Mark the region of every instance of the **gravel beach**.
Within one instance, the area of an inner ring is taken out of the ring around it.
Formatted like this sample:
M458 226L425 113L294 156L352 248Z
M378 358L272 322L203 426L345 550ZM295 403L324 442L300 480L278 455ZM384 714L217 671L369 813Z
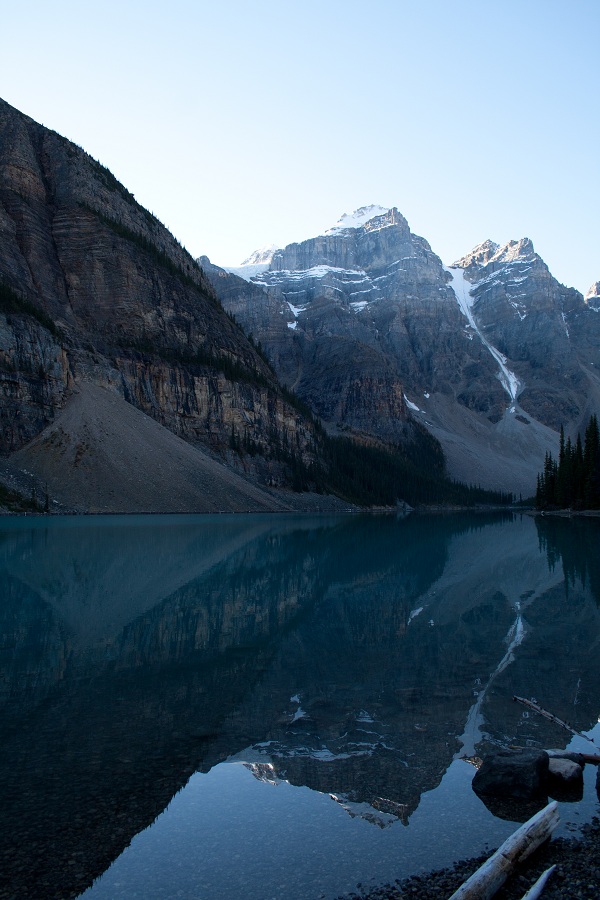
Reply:
M559 838L546 843L517 869L503 887L495 896L494 900L520 900L545 870L556 863L557 867L544 889L542 896L543 900L556 900L563 897L572 900L597 900L600 896L600 821L596 817L591 824L583 827L581 836L576 839ZM345 900L405 900L412 897L421 900L445 900L489 857L483 856L458 862L454 867L400 881L363 893L359 892L346 895Z

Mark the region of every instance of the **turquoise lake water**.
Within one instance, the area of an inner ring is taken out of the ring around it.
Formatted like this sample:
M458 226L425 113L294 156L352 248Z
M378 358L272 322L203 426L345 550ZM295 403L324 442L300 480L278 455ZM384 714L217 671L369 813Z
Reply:
M0 897L167 898L326 898L436 868L499 845L526 811L486 807L470 788L475 768L461 757L481 755L493 745L595 748L512 702L513 694L534 699L600 744L600 523L478 513L473 515L304 517L294 516L7 518L0 520L0 791ZM561 833L572 833L599 811L594 769L587 767L584 797L579 803L561 803Z

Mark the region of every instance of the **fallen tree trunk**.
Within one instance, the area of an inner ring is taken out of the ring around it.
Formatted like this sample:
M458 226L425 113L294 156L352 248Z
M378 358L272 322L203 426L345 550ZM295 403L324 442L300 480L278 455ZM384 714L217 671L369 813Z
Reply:
M524 860L536 849L550 837L559 820L558 805L554 800L525 823L504 842L498 849L452 896L449 900L490 900L503 884L518 864Z
M536 703L525 698L514 695L512 700L522 704L531 710L553 722L576 736L581 737L593 744L595 742L589 736L575 730L572 726L548 711L544 709Z

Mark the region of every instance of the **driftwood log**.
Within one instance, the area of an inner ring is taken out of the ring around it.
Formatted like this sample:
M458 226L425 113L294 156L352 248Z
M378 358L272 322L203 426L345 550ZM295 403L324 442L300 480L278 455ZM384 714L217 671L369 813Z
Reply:
M559 821L558 805L554 800L525 823L504 842L498 849L452 896L449 900L490 900L503 884L518 864L524 860L536 849L549 838Z
M543 873L539 878L526 893L521 900L538 900L548 880L556 868L556 865L553 865Z

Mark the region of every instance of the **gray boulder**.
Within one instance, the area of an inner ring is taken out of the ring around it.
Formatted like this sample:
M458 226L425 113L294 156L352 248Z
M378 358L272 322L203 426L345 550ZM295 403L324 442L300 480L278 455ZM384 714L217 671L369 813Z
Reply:
M582 769L585 765L585 758L584 754L573 751L554 749L545 750L552 761L552 759L558 759L569 760L578 764Z
M562 758L551 758L549 761L549 778L559 781L565 785L573 785L582 781L583 777L583 771L581 766L574 761Z
M566 801L575 802L583 797L583 767L574 761L566 758L551 757L549 761L548 782L548 793L555 799L560 799Z
M487 757L474 777L472 785L474 791L479 795L485 796L509 797L517 799L528 800L545 795L549 768L549 755L544 751L528 749L521 750L500 750Z

